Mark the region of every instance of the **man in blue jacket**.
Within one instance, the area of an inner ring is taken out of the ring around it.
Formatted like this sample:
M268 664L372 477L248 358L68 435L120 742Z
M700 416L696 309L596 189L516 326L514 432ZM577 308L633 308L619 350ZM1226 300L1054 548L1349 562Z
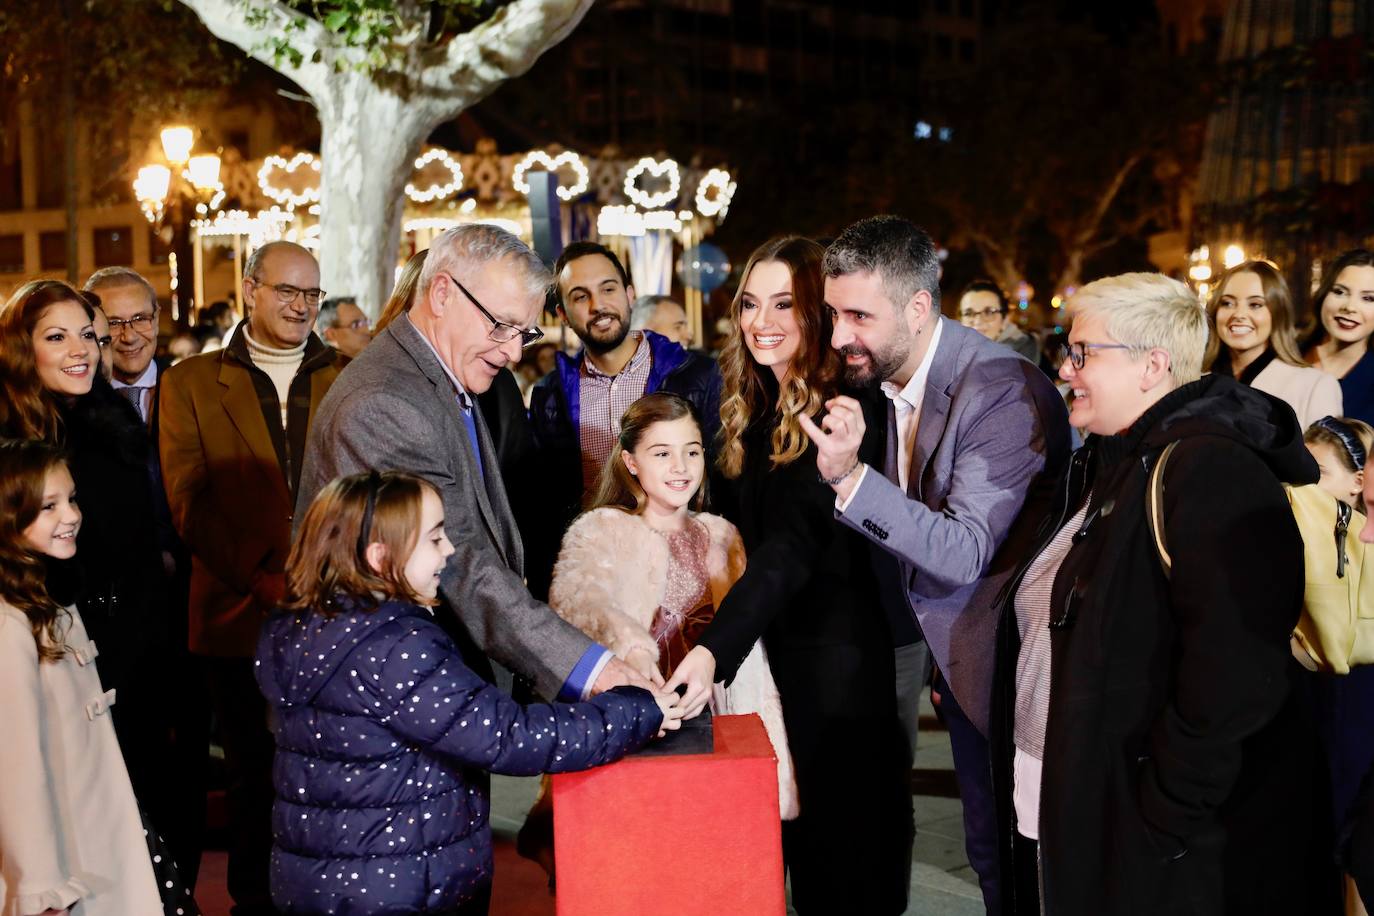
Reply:
M531 394L530 415L542 491L550 497L538 507L538 517L520 526L528 556L526 573L531 593L545 598L562 535L592 493L608 457L616 450L623 411L643 395L661 390L680 395L692 404L701 422L710 461L719 424L720 373L714 359L689 351L653 331L630 331L630 312L636 294L616 253L602 245L584 240L570 244L554 264L557 312L584 346L575 358L559 352L554 370L537 383Z

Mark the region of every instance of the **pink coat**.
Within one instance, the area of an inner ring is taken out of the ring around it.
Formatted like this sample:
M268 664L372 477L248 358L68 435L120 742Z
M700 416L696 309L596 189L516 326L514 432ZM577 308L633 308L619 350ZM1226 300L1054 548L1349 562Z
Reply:
M581 514L565 534L553 575L548 602L560 616L623 659L635 648L644 648L657 660L659 651L650 629L665 594L670 557L666 541L654 533L640 516L608 506ZM785 821L796 817L799 810L791 757L786 738L781 703L762 644L756 642L729 688L715 685L712 706L714 714L758 713L763 722L778 759L780 811ZM745 569L745 551L736 527L721 517L701 512L693 517L707 528L710 540L706 562L713 605L717 607Z

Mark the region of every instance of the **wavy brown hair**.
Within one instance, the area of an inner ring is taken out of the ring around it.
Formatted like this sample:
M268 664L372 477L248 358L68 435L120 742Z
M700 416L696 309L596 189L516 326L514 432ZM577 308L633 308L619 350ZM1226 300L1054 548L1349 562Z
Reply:
M413 254L403 267L390 297L381 312L373 333L379 332L399 316L408 311L414 299L422 270L427 258L428 248Z
M1216 315L1227 286L1234 277L1244 273L1253 273L1259 278L1263 296L1271 321L1271 332L1267 345L1281 362L1296 366L1306 366L1299 349L1293 301L1287 282L1274 264L1264 260L1249 260L1224 272L1206 306L1210 334L1203 366L1210 367L1220 356L1229 359L1229 354L1222 354L1224 347L1217 332Z
M687 417L692 419L700 433L701 424L689 402L677 395L665 392L656 392L637 399L623 414L619 439L600 475L596 494L587 511L612 505L635 515L643 514L648 497L637 478L628 471L622 456L623 452L633 453L653 425L662 422L670 422ZM694 511L700 511L705 504L707 496L707 481L704 475L701 483L688 506Z
M94 308L83 295L67 283L56 280L38 280L24 284L9 298L0 314L0 435L40 440L56 444L61 441L61 424L56 399L44 387L37 373L33 339L34 330L49 307L61 302L73 302L81 306L90 320L94 320Z
M364 606L376 606L383 600L397 600L429 606L437 602L417 595L406 580L405 566L420 537L422 501L426 489L439 495L431 483L411 473L374 471L335 479L323 488L306 511L286 564L286 598L281 607L290 611L316 611L332 617L339 609L337 599L343 595ZM379 542L386 550L386 558L381 571L373 570L365 556L366 545Z
M65 465L62 453L54 446L40 441L0 439L0 597L27 617L36 645L40 662L58 661L65 655L64 633L60 624L64 609L49 596L46 586L46 569L42 558L26 540L24 533L37 518L42 508L48 472Z
M833 391L840 373L840 356L829 346L830 320L824 303L822 266L823 248L809 239L794 236L771 239L749 257L731 307L729 332L719 360L722 375L720 447L718 465L725 477L733 479L741 474L745 458L743 433L756 418L772 408L780 419L772 435L770 456L773 468L788 464L804 454L810 442L797 419L799 415L815 415ZM771 371L757 365L744 343L740 320L744 287L755 265L768 262L786 263L792 278L792 307L802 338L785 379L779 384L775 403L771 403Z

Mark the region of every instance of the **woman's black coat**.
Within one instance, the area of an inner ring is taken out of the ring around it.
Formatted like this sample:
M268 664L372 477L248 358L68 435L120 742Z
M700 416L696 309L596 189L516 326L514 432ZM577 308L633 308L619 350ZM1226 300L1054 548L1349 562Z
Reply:
M170 824L174 816L163 803L167 790L171 699L187 686L176 682L179 670L170 665L173 629L168 618L167 581L155 519L149 436L132 405L99 378L89 393L61 407L63 444L75 483L83 523L78 533L76 563L81 581L75 595L84 621L99 650L96 662L104 687L117 690L112 716L136 793L156 824Z
M1054 581L1051 610L1051 697L1044 752L1039 831L1045 907L1054 916L1116 914L1323 913L1331 889L1322 769L1315 736L1302 711L1288 639L1301 609L1304 581L1301 539L1280 482L1310 483L1318 476L1291 407L1226 378L1210 376L1170 393L1121 435L1095 438L1074 456L1052 519L1041 521L1042 546L1090 495L1090 511ZM1006 841L1011 837L1009 700L1014 698L1014 584L1004 605L994 746ZM1164 531L1173 569L1167 578L1146 520L1147 471L1166 444L1179 441L1164 470ZM1007 912L1035 912L1035 901L1015 900L1013 848L1006 842Z
M801 817L783 826L785 853L791 873L794 903L799 913L900 914L906 907L913 826L909 778L910 758L896 712L894 658L890 628L881 605L868 541L835 521L835 493L818 480L814 447L792 463L775 469L770 464L772 421L755 422L745 433L746 462L741 475L733 484L734 512L748 555L747 570L725 599L700 640L717 658L717 680L729 681L754 642L762 637L779 691L798 784ZM885 418L880 404L865 401L868 429L860 458L881 468Z

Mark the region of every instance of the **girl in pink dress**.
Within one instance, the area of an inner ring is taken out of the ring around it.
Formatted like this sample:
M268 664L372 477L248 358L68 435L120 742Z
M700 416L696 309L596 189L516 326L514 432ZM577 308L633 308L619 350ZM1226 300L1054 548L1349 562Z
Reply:
M705 452L700 429L687 400L662 392L645 396L633 404L622 417L619 442L602 473L592 507L575 521L564 537L550 590L549 604L564 618L656 683L661 684L694 645L727 592L743 572L746 558L737 528L721 517L699 511L705 500ZM761 644L756 644L729 687L716 686L712 704L715 714L759 713L779 759L780 810L784 820L797 816L797 802L779 697Z

